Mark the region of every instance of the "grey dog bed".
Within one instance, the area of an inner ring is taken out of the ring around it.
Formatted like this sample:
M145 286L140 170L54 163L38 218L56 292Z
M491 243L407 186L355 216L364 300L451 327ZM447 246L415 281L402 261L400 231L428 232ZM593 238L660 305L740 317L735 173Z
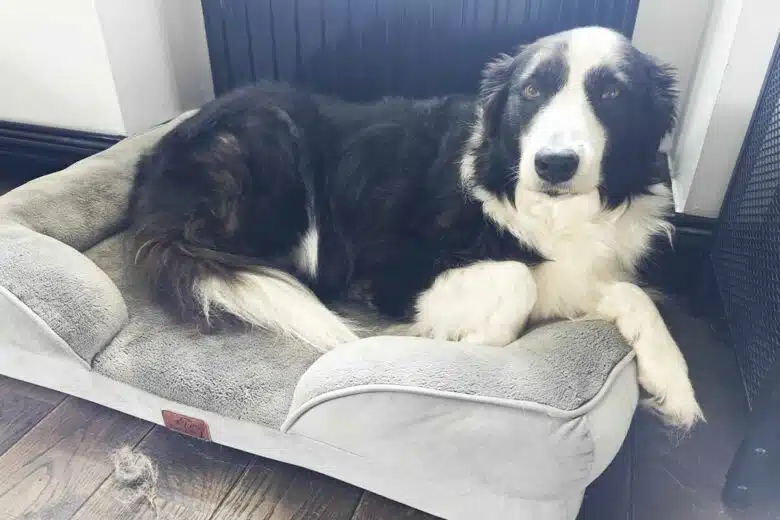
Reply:
M185 116L122 142L67 169L32 181L0 198L0 370L2 374L72 394L145 419L259 455L313 469L448 519L575 519L586 487L607 467L625 438L637 401L638 391L633 354L612 325L597 321L554 323L534 330L504 349L403 337L369 337L323 355L306 345L259 330L235 329L205 336L191 325L175 321L151 300L142 284L134 283L122 249L127 199L138 155Z

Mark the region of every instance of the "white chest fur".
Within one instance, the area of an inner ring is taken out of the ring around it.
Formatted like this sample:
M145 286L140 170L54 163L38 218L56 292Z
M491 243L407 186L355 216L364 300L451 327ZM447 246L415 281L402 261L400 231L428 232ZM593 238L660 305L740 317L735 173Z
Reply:
M670 207L669 191L663 185L654 186L650 194L635 198L631 203L611 210L603 209L597 192L565 198L553 198L533 192L522 192L515 206L494 198L483 200L484 208L488 216L526 243L530 244L549 260L532 269L537 288L537 301L531 313L532 320L560 317L573 318L594 311L603 288L610 283L631 280L638 262L648 251L652 235L670 232L670 225L663 219Z

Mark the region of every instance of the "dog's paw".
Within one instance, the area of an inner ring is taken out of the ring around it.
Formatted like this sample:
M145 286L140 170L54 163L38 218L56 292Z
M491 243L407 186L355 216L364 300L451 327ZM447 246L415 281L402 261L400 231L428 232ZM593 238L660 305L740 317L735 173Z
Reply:
M643 367L640 359L639 378L640 385L652 396L641 403L658 415L669 426L685 431L692 429L697 423L705 421L703 413L697 400L686 370L681 370L677 367L660 371L649 372Z
M514 341L519 337L519 332L513 328L505 327L493 329L485 328L450 327L448 328L427 326L423 323L415 323L408 331L414 335L427 338L441 341L460 342L478 345L498 347L503 347L508 345Z
M503 347L508 345L517 339L520 334L514 329L499 331L473 331L461 334L455 341L473 344L496 347Z
M458 342L497 347L504 347L516 340L521 335L525 322L525 317L517 318L512 322L508 320L495 320L484 319L479 321L475 315L461 320L454 320L442 319L433 322L418 319L409 329L414 335L442 341Z
M448 270L438 276L431 287L420 294L415 305L416 309L414 328L420 335L438 340L461 342L492 346L505 346L520 336L536 301L537 291L533 275L527 266L519 262L509 261L482 261L465 267Z
M643 404L659 414L668 425L687 431L704 418L688 375L687 363L679 348L669 332L652 300L642 289L630 283L616 283L605 288L596 313L615 322L622 335L631 345L636 353L637 359L639 383L652 397Z

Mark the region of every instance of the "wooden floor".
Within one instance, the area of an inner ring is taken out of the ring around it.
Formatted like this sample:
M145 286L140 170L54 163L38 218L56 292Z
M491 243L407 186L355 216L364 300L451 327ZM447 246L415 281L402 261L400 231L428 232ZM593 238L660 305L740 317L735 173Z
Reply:
M422 520L435 518L322 475L217 445L192 439L92 403L0 376L0 520L36 519L55 520L75 519L84 520L158 519L163 520L259 520L317 519L322 520ZM112 451L126 445L149 456L158 468L156 512L146 500L118 485L112 477L113 469L109 456Z

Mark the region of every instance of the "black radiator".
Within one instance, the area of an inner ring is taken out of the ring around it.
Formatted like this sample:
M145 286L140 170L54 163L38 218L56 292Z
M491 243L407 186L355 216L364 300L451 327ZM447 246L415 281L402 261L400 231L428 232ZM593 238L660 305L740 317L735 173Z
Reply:
M421 97L451 93L474 92L483 63L500 52L511 52L515 46L564 29L585 25L601 25L615 28L630 37L633 31L639 0L202 0L215 89L217 94L262 79L275 79L309 86L320 92L336 94L351 100L366 100L388 95Z
M744 379L749 402L754 403L763 380L780 358L780 54L776 49L722 208L712 257L731 337Z

